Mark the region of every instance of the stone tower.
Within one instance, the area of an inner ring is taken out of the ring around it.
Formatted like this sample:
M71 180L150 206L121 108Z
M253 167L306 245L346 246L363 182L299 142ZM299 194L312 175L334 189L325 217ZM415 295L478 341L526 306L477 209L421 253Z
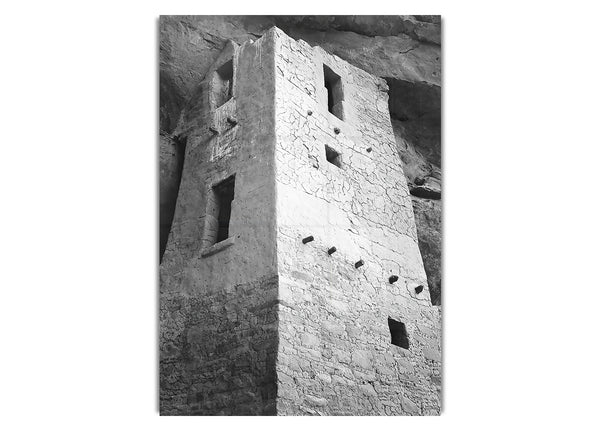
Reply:
M290 38L274 27L259 39L239 46L230 41L209 71L180 122L177 133L186 146L184 166L173 224L160 270L160 410L163 415L223 414L418 415L440 414L441 322L439 308L431 305L425 272L419 251L412 207L389 117L387 83L318 48Z

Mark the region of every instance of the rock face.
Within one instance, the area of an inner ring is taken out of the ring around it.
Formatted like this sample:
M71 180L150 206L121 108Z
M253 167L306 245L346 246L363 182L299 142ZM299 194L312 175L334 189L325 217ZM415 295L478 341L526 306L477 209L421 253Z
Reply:
M257 39L275 24L295 39L301 39L313 46L320 46L327 51L372 74L386 79L389 87L389 108L397 144L412 197L421 252L423 256L432 302L441 304L441 95L441 75L440 18L436 16L165 16L160 18L160 83L161 177L161 257L168 233L162 231L169 228L172 215L168 211L175 199L180 172L179 162L174 162L174 137L185 132L181 116L186 105L196 97L200 83L229 40L239 43Z

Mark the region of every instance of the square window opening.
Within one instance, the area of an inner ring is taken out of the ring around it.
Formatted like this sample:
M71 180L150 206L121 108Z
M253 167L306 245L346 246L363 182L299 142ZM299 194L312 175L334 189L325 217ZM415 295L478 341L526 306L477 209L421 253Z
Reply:
M231 209L234 198L235 176L231 176L213 187L213 193L215 202L214 211L214 216L217 222L216 232L213 232L214 238L213 244L223 241L229 237L229 228L231 213Z
M343 120L343 103L344 97L341 77L332 70L332 69L325 65L323 65L324 79L324 85L327 91L327 103L329 112L331 113L341 120Z
M326 145L325 144L325 148L326 160L330 163L340 168L342 167L341 162L341 157L340 153L339 153L330 147Z
M219 107L232 98L233 92L233 60L229 60L215 71L213 77L213 92L215 103L215 107Z
M391 343L402 348L407 349L409 348L409 343L408 336L405 324L399 321L397 321L391 318L388 318L388 323L391 335Z

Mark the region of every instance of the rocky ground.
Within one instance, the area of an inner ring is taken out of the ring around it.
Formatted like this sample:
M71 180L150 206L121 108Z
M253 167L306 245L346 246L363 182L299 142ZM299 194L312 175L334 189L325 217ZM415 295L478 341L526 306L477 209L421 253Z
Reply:
M316 45L375 75L385 78L390 88L389 107L399 153L412 195L421 253L423 257L433 303L441 305L441 213L441 24L439 16L165 16L160 19L160 219L161 226L160 249L162 254L171 222L176 199L185 143L172 136L183 108L228 39L241 43L261 37L263 32L275 25L294 38Z

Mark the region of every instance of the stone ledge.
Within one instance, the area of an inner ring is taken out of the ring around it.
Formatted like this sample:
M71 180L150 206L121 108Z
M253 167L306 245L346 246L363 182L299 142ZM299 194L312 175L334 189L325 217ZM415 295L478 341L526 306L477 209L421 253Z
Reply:
M207 257L217 253L229 247L235 243L235 236L232 236L205 249L201 253L201 257Z

